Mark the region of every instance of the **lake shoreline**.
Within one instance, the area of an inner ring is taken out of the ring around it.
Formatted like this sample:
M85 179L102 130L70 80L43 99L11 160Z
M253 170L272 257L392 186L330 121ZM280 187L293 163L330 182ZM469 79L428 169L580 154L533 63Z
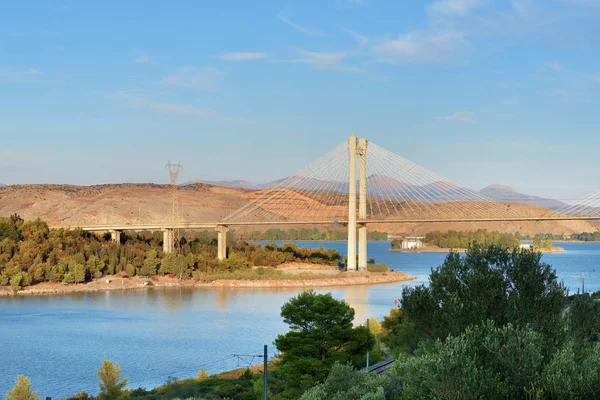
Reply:
M51 295L61 295L73 293L97 292L127 290L174 288L222 288L227 289L248 288L252 289L304 288L315 288L382 284L395 283L414 280L414 277L399 271L391 271L380 273L373 273L364 271L356 272L341 272L337 275L326 275L322 278L304 279L258 279L254 280L248 279L218 279L211 282L202 282L191 280L178 281L174 278L160 277L155 280L136 277L125 278L117 276L108 276L83 284L67 284L46 282L26 287L16 293L8 286L0 286L0 296L28 296Z
M417 249L406 249L394 248L390 248L387 250L393 252L412 253L449 253L452 251L462 253L466 252L468 250L465 248L442 248L435 246L427 246ZM548 250L544 248L540 249L536 249L536 252L539 252L543 254L556 253L563 253L567 251L561 247L552 247L552 249Z

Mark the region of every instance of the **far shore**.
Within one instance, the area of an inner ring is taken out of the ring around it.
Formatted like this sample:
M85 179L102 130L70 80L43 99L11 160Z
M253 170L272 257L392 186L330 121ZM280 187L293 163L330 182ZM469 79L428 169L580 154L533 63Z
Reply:
M418 253L448 253L452 251L455 252L463 253L468 250L465 248L441 248L437 246L428 245L421 248L412 249L390 248L387 250L395 252ZM535 250L544 254L551 253L559 253L566 252L565 248L559 247L554 247L550 250L543 248Z
M384 284L401 282L416 279L402 272L391 271L374 273L365 271L349 272L323 273L321 277L309 279L219 279L209 282L201 282L193 280L186 280L180 281L176 278L160 277L149 278L110 276L103 277L84 284L69 284L45 282L25 287L16 293L8 286L0 286L0 296L39 295L55 295L84 292L96 292L122 290L165 288L225 288L229 289L244 288L308 288Z

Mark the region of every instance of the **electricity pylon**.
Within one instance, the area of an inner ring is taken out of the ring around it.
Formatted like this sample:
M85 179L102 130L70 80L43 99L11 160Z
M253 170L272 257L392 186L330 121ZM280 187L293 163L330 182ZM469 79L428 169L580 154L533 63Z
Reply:
M183 170L183 166L179 162L176 164L171 163L169 159L166 169L169 171L171 187L172 197L172 219L173 231L176 232L174 239L176 249L179 248L179 232L174 227L177 221L176 220L177 211L179 207L178 196L178 177L181 170Z

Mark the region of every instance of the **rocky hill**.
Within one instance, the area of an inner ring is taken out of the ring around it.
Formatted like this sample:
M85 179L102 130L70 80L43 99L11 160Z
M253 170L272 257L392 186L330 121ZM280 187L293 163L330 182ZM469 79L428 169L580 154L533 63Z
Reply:
M0 188L0 217L6 217L16 213L27 219L41 218L53 225L70 226L112 223L144 223L171 222L173 217L172 206L173 191L169 185L127 183L89 186L59 185L8 185ZM217 186L201 183L194 183L186 186L180 186L177 191L178 205L176 212L176 219L191 222L215 222L246 204L261 192L241 188ZM514 233L518 231L524 234L547 233L565 234L598 231L598 225L589 222L579 221L547 221L542 222L436 223L370 225L369 229L384 231L396 234L422 234L435 230L473 230L480 228ZM515 206L526 208L531 215L542 215L547 209L520 204ZM324 229L343 229L332 225ZM311 201L320 201L316 196ZM250 226L249 230L258 229Z

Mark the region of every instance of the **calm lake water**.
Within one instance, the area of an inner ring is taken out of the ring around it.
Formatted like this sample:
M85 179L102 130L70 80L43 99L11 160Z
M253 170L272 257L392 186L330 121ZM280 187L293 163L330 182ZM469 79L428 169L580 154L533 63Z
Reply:
M124 375L129 377L128 388L146 387L151 388L165 383L169 376L180 378L193 377L202 365L213 373L260 362L258 358L231 356L235 354L249 355L262 353L263 344L268 344L271 357L276 352L272 343L277 334L286 332L287 328L279 315L282 304L301 290L239 289L235 290L200 288L196 289L152 289L50 296L0 298L0 398L10 389L19 373L31 377L33 389L39 389L41 397L61 398L84 390L94 395L99 392L97 371L103 359L111 359L120 363ZM346 300L355 308L357 320L362 321L371 316L380 318L388 313L395 297L400 297L403 286L427 283L430 268L443 263L445 253L401 253L387 251L389 243L371 242L368 247L369 257L416 277L415 281L395 284L322 289L317 292L331 292L337 298ZM556 268L558 275L573 292L581 287L581 272L585 273L585 291L600 291L600 243L562 243L567 252L544 255L543 260ZM310 242L298 245L315 247L322 245L346 252L346 244L341 242L323 243Z

